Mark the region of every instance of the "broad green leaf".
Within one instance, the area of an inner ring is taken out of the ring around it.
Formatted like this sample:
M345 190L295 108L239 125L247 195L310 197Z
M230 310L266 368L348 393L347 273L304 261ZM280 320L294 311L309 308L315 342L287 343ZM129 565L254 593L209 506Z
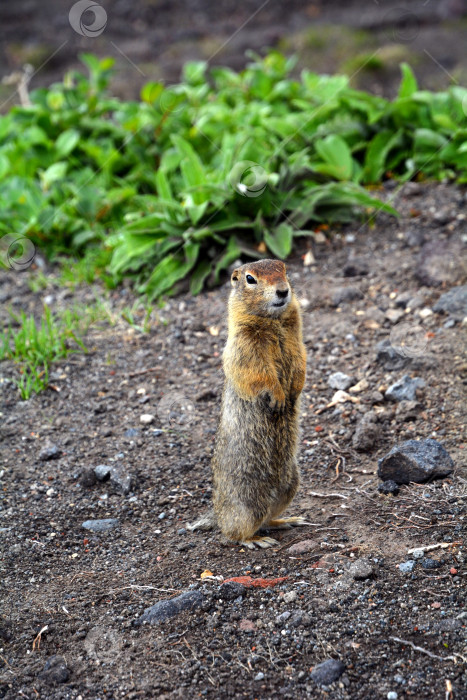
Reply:
M68 167L66 162L62 161L61 162L57 162L52 165L40 174L42 184L45 189L47 189L55 182L64 178Z
M61 133L58 137L55 143L55 147L58 157L62 158L66 156L71 153L80 140L80 132L74 129L70 129Z
M286 223L282 223L270 232L266 229L264 232L264 241L271 252L278 258L284 259L291 253L293 238L293 227Z
M315 149L328 166L326 169L327 173L332 175L340 180L346 180L351 179L353 167L352 156L349 148L346 142L340 137L336 135L328 135L325 139L319 140L315 142Z
M410 97L416 92L418 88L417 81L413 72L409 65L406 63L402 63L400 67L402 74L402 78L399 89L398 96L399 98L403 98Z
M165 293L170 293L173 289L176 283L186 277L195 264L199 248L199 244L186 244L184 249L185 255L185 260L178 254L172 253L166 257L157 265L146 283L140 287L140 291L146 293L150 299L154 299Z
M208 276L212 270L212 263L207 260L201 260L196 267L191 276L190 285L190 294L196 295L202 290L205 281Z

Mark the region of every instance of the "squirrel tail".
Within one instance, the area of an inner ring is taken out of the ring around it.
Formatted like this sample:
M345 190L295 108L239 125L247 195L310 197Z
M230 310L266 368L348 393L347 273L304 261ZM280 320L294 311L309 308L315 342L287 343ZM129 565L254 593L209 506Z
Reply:
M216 525L216 521L215 516L213 510L209 510L196 521L192 523L187 524L186 528L190 531L199 530L209 530L213 529Z

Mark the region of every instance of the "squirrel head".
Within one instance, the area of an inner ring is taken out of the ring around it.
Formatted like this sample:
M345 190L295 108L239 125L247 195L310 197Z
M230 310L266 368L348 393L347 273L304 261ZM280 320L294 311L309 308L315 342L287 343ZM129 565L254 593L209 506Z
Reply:
M247 312L254 315L277 318L287 309L293 298L293 292L286 273L286 267L284 263L278 260L265 259L252 263L248 263L237 268L232 272L231 281L232 286L231 303L234 308L238 304L246 308Z

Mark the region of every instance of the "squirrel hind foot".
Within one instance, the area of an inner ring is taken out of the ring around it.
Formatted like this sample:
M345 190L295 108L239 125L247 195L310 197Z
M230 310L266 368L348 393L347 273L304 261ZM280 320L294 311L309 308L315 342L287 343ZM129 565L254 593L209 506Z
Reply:
M216 526L216 522L214 514L211 510L202 516L196 521L192 523L188 523L186 526L187 530L192 531L199 530L203 531L212 530Z
M273 519L263 526L266 528L277 529L289 529L293 527L298 527L302 526L311 525L312 523L308 522L301 516L291 516L293 517Z
M272 547L279 544L279 542L271 537L263 536L254 536L254 537L240 541L239 540L239 544L246 547L251 550L255 550L255 546L264 549Z

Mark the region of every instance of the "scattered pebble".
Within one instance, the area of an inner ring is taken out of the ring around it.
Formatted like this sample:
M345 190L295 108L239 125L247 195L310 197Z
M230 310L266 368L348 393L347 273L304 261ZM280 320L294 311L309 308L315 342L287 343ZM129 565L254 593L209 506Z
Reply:
M348 571L351 577L355 580L364 580L373 576L374 570L371 564L366 560L362 558L355 561L351 564Z
M389 308L385 313L385 317L391 322L389 323L395 324L399 322L405 315L405 314L404 310L399 309L395 309Z
M353 385L354 379L344 373L340 372L335 372L329 376L328 380L328 384L331 388L346 391L349 387Z
M290 603L294 602L297 598L297 592L295 591L289 591L284 594L283 599L285 603Z
M413 558L415 559L419 559L423 558L425 554L425 550L421 548L417 549L416 549L411 552Z
M303 554L314 550L317 545L316 541L311 540L307 539L293 544L288 548L289 553L294 554Z
M455 287L443 294L441 296L435 304L433 310L438 313L448 313L455 319L460 320L466 316L467 316L467 285L462 285L464 286Z
M119 490L125 495L130 493L134 480L132 475L126 471L126 469L122 466L112 466L110 470L110 480L111 484Z
M239 621L239 628L241 631L248 632L252 632L256 631L256 627L255 623L251 620L245 618Z
M386 399L394 402L407 401L415 401L417 389L421 389L425 387L425 381L420 378L411 378L409 375L405 374L402 378L390 386L387 390L384 395Z
M105 481L110 475L111 467L103 464L102 464L95 466L94 471L95 477L100 481Z
M430 570L438 568L442 566L442 563L439 561L431 558L426 558L421 561L422 568L423 568L427 570Z
M331 658L315 666L310 674L311 679L319 686L328 686L339 678L345 670L345 666L341 661Z
M383 494L386 495L392 494L396 496L399 492L399 485L395 481L388 479L378 486L378 491Z
M392 345L389 339L385 339L379 343L376 348L377 356L376 358L379 363L383 364L384 368L389 371L402 369L411 363L411 358L398 352Z
M377 418L376 414L372 412L368 412L362 417L357 425L357 427L352 439L352 445L358 452L368 452L374 445L378 436L379 430L377 426Z
M432 439L424 440L409 440L395 446L382 458L378 460L378 476L384 481L390 479L399 484L407 484L411 482L423 483L434 478L445 477L453 471L454 464L449 454L440 443Z
M109 518L111 519L104 519L88 520L83 522L82 525L83 528L91 531L97 533L103 533L108 532L114 529L119 526L119 519Z
M55 655L48 658L44 666L43 671L38 674L39 678L48 684L66 683L70 677L70 673L65 660L62 656Z
M416 562L413 560L406 560L408 561L399 564L399 568L402 573L409 573L413 571Z
M265 676L264 673L260 672L258 672L254 678L254 681L260 681L264 680Z
M155 416L151 414L142 414L140 417L140 422L145 425L153 423L155 419Z
M435 239L424 244L420 252L418 262L415 273L420 282L427 286L440 286L443 284L454 284L466 274L463 265L463 254L461 241L449 239Z
M48 444L43 447L39 453L39 460L43 461L47 461L59 458L61 454L61 450L54 444Z
M391 691L387 693L387 700L396 700L398 699L398 695L397 692L393 691Z
M333 295L331 303L333 307L338 307L343 303L352 301L362 299L364 295L361 290L356 287L351 286L349 287L341 287L336 290Z
M139 626L144 623L155 624L175 616L185 610L191 610L199 607L204 603L205 598L201 591L197 590L191 590L185 592L178 596L169 600L161 600L154 605L146 609L142 615L135 621L135 625Z
M219 592L222 598L226 600L234 600L237 598L246 594L246 587L240 583L231 581L223 584L220 588Z

